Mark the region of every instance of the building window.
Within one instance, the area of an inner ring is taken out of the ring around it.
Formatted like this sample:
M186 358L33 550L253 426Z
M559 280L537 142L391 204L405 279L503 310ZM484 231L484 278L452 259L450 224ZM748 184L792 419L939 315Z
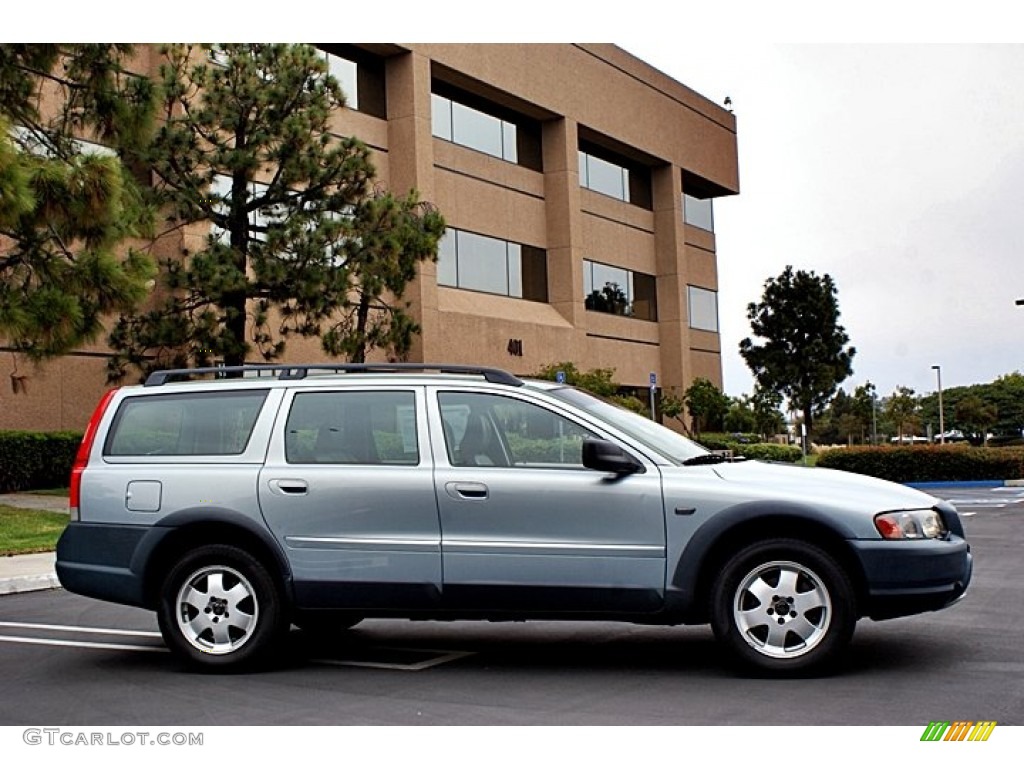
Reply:
M438 284L541 302L547 302L546 254L542 249L473 233L449 228L440 242L437 269Z
M268 226L282 222L284 218L284 206L268 206L250 212L248 216L250 232L253 239L265 241ZM229 214L232 186L232 178L218 173L214 177L210 185L210 197L215 213L225 216ZM247 186L247 203L253 199L266 194L269 185L251 181ZM216 221L210 230L213 238L225 245L230 245L230 232L217 226Z
M630 174L627 168L597 157L581 150L579 154L579 169L580 183L583 187L615 198L627 202L631 202L630 187Z
M699 198L688 194L684 194L684 219L685 223L710 232L714 232L712 198Z
M518 163L517 126L513 123L467 106L444 96L432 94L432 131L434 136L493 156L514 163Z
M351 109L359 110L358 75L358 66L355 62L330 52L322 52L327 60L329 74L335 77L346 99L346 106Z
M329 74L335 78L345 96L347 108L378 118L385 119L387 115L384 61L381 57L365 49L350 44L315 44L327 61Z
M718 313L717 292L694 286L688 286L688 304L689 326L693 329L719 333Z
M586 309L595 311L653 321L657 319L656 286L656 278L653 276L591 261L584 260L584 298Z

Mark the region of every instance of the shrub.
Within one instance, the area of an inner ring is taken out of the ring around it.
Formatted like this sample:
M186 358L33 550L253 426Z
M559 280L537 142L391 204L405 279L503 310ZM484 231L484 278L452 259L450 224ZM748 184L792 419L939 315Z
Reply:
M795 446L761 442L761 438L757 435L749 434L703 433L697 441L708 450L717 451L729 450L736 456L744 456L748 459L792 463L799 461L802 457L802 453L799 447Z
M817 466L854 472L897 482L930 482L1014 479L1024 477L1024 450L1017 448L973 448L966 446L933 446L839 448L826 451L818 458Z
M26 490L62 487L68 484L72 464L82 437L80 432L51 432L47 433L20 431L0 431L0 492L12 492Z
M801 460L802 456L801 448L795 446L767 443L753 443L751 444L732 444L731 449L736 456L744 456L749 459L756 460L791 463Z

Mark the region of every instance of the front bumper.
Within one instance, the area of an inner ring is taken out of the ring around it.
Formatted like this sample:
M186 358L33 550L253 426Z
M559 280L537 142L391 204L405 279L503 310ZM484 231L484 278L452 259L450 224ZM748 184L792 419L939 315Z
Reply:
M861 614L877 620L910 615L945 608L963 597L969 585L973 569L973 559L969 544L960 536L953 534L946 539L909 541L857 540L850 542L865 574L866 592Z

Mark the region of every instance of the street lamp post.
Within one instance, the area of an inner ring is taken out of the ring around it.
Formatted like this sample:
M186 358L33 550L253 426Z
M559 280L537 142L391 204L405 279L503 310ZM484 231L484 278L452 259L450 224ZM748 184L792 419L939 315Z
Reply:
M938 392L939 421L940 439L940 444L945 444L944 414L943 407L943 395L941 375L941 366L933 364L932 369L936 371L937 378Z

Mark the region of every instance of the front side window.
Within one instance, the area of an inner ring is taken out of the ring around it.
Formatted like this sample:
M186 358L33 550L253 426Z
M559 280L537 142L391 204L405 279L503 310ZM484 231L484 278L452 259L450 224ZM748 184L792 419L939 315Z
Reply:
M218 392L132 397L122 403L114 419L104 451L106 456L150 456L237 455L244 453L268 390L248 390L243 392Z
M694 329L719 333L717 292L694 286L688 286L688 303L689 325Z
M652 321L657 319L656 280L653 276L584 259L584 300L586 309L601 312Z
M299 392L294 397L285 428L285 454L287 463L313 464L417 465L419 461L414 393L407 391L390 392Z
M592 432L557 414L531 403L496 395L469 393L439 393L438 397L441 413L448 456L452 466L487 466L549 468L583 468L582 445L584 439L597 437Z

